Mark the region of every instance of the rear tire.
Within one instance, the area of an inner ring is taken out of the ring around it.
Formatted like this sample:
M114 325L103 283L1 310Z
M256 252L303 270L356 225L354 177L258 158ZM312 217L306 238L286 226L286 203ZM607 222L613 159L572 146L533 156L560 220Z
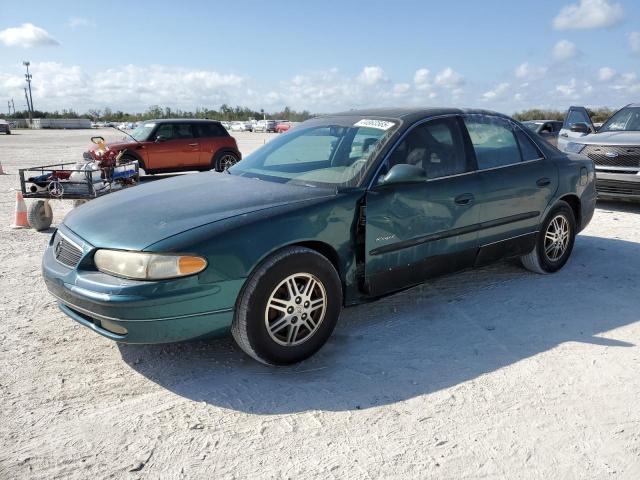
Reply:
M30 204L27 211L27 217L29 225L36 231L42 231L46 230L51 226L53 218L53 213L51 207L42 200L38 200Z
M521 257L521 262L525 268L533 272L541 274L553 273L561 269L566 263L571 255L577 230L575 216L571 207L565 201L559 201L551 210L547 216L537 236L535 247L530 253Z
M231 329L233 337L242 350L257 361L269 365L287 365L302 361L315 353L324 345L334 329L341 311L342 301L341 281L335 268L326 258L317 252L303 247L288 247L277 252L263 262L248 279L239 296Z
M239 161L239 157L235 154L231 152L225 151L224 152L220 152L215 155L212 161L212 165L214 170L218 172L223 172L232 166Z

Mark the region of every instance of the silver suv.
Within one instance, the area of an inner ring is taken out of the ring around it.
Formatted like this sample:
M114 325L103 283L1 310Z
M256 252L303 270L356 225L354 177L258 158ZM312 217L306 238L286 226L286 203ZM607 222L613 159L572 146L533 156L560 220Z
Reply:
M585 107L570 107L558 138L558 148L565 153L579 153L587 156L594 161L596 169L596 186L599 198L618 199L640 201L640 104L629 104L612 115L600 128L596 129Z

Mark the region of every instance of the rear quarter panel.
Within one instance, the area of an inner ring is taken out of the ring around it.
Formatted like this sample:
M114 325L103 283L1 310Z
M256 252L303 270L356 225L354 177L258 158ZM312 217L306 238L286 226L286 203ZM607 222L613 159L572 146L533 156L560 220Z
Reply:
M580 218L578 218L580 230L584 229L590 221L594 213L597 197L595 185L595 168L592 160L585 156L570 154L566 155L562 154L557 154L553 160L558 167L559 177L559 183L555 199L549 205L548 210L553 207L557 201L572 195L577 196L580 201Z

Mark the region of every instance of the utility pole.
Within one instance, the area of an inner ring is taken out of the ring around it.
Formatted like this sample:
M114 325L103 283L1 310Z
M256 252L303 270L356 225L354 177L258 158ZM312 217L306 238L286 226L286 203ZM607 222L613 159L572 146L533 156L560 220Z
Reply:
M14 100L12 97L11 102L13 109L13 115L15 116L16 111L15 110L15 105Z
M25 76L27 84L28 84L29 96L28 102L30 110L30 124L31 122L32 116L34 112L32 96L31 88L31 84L32 76L29 72L30 61L23 61L23 64L26 68L26 72Z
M8 108L8 116L11 116L11 101L8 100L7 102Z
M28 108L29 120L29 124L31 127L32 121L32 114L30 106L29 101L27 90L27 87L24 87L25 97L27 104Z

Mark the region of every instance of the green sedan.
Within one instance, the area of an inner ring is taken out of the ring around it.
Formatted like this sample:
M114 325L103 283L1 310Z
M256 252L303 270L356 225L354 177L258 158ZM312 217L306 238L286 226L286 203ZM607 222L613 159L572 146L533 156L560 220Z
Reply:
M558 271L569 259L577 233L589 223L595 207L594 165L587 157L562 153L508 117L488 111L449 109L383 109L347 112L311 119L268 143L224 173L208 172L153 182L97 199L71 211L52 237L43 259L43 275L48 289L68 316L98 333L121 343L162 343L204 338L231 332L240 347L259 362L276 365L299 362L319 350L332 333L343 307L363 303L423 282L437 275L483 265L507 257L519 257L527 269L543 274Z

